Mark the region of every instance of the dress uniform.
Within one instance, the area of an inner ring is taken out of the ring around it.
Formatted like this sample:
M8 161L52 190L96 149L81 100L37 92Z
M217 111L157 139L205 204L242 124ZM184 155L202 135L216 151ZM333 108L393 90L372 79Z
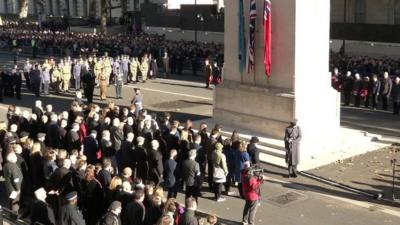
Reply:
M108 83L106 73L105 75L104 70L102 70L99 75L99 78L100 82L99 80L100 90L100 96L101 100L105 100L107 95L107 87Z
M140 65L140 69L142 77L142 81L145 82L147 80L147 76L149 71L149 64L147 56L145 56L145 58L144 56Z
M130 69L131 75L130 80L135 83L136 83L137 79L137 72L139 63L137 59L138 58L132 58L131 62L130 63Z

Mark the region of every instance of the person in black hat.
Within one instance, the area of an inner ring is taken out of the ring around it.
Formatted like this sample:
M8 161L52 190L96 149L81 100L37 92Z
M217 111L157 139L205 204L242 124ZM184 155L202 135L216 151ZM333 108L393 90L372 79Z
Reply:
M44 188L40 188L34 192L36 199L32 206L31 219L31 225L33 225L39 223L45 225L52 225L56 224L55 222L55 218L53 209L46 203L47 194Z
M120 216L122 208L122 205L120 201L113 201L110 205L107 212L100 222L99 225L119 225L123 224L121 222Z
M299 142L301 141L302 135L300 128L297 124L297 119L295 119L291 121L289 126L285 129L285 136L284 140L285 144L286 154L285 160L288 165L289 178L290 177L297 177L297 166L299 162Z
M68 202L61 209L61 216L60 221L61 219L61 225L86 225L85 221L82 214L78 209L77 207L78 199L77 193L78 192L74 191L69 193L65 196L65 200Z

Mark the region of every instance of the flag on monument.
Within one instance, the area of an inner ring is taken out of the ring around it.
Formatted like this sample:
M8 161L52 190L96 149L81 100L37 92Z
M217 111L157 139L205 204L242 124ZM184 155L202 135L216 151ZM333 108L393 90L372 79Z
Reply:
M269 79L270 76L271 68L271 41L272 36L271 33L271 1L269 0L265 0L264 5L264 45L265 43L264 50L264 60L265 72Z
M239 21L238 38L238 48L239 67L239 71L242 72L243 72L246 64L246 48L245 33L244 22L245 24L244 13L244 7L243 0L238 0L239 2L238 17Z
M256 0L250 0L250 4L249 21L249 43L248 50L249 48L248 63L248 73L254 71L255 57L255 37L256 19L257 15L256 6Z

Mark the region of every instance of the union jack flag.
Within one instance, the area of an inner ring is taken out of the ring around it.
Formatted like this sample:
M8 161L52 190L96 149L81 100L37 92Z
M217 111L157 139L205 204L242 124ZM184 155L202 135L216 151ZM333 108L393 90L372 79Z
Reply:
M256 7L256 0L251 0L250 2L249 25L249 48L248 67L248 73L254 71L255 61L255 41L256 21L257 14Z

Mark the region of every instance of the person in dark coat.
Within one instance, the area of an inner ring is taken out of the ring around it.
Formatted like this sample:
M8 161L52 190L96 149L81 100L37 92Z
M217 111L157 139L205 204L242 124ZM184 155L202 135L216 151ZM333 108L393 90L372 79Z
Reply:
M299 163L299 144L301 140L302 136L302 134L300 128L297 124L297 120L295 118L294 120L290 122L290 124L285 130L285 138L284 138L286 153L285 160L288 165L289 178L290 177L297 177L297 166Z
M200 180L200 174L201 176L199 165L195 160L196 156L196 150L193 149L189 151L189 158L183 161L182 164L182 177L186 186L185 198L192 197L193 197L197 200L197 199L199 195L199 189L201 181Z
M398 115L400 110L400 77L396 77L395 80L394 85L393 83L392 93L393 109L393 113L394 115Z
M110 159L106 158L107 159L104 159L102 164L102 168L99 172L96 177L97 179L100 183L102 187L109 187L110 183L112 179L112 163Z
M94 75L93 71L89 71L86 67L83 67L82 70L82 75L83 73L82 79L84 94L86 97L89 104L93 102L93 94L95 86L95 81L96 77Z
M133 143L134 136L135 135L131 132L127 134L126 138L123 142L121 146L121 149L118 157L116 158L119 158L119 169L121 172L124 168L129 167L133 170L131 171L135 171L134 162L135 161L134 154L135 147Z
M382 101L382 108L383 110L387 110L389 99L390 98L393 84L391 78L390 80L389 73L387 72L385 72L383 76L383 78L381 84L381 90L380 88L381 93L380 93Z
M55 217L53 209L46 203L47 194L43 187L34 192L36 199L32 206L31 219L31 225L35 225L38 223L45 225L52 225L56 224L55 221Z
M185 203L185 211L183 215L181 217L179 223L179 225L197 225L199 224L198 220L195 215L196 214L197 206L197 200L191 197L190 198L186 198Z
M361 92L363 85L363 81L360 77L360 74L356 73L353 87L353 94L355 98L355 101L354 106L356 107L360 107L361 99Z
M78 199L77 192L73 191L75 192L68 193L65 197L67 204L62 207L61 210L61 225L86 225L85 221L82 214L78 209L77 207Z
M177 162L175 160L177 156L177 150L173 149L170 152L170 156L168 160L165 161L164 170L164 187L166 187L168 191L168 199L171 198L176 198L178 186L176 180L175 171L177 166Z
M120 201L113 201L110 205L107 212L101 220L102 221L98 224L101 225L121 225L122 223L120 217L120 216L122 209L122 205Z
M59 135L60 128L57 122L58 120L58 118L56 114L52 114L50 118L50 122L47 125L47 140L48 146L52 147L53 148L59 148L60 146L60 133Z
M372 107L375 111L377 109L377 105L378 105L380 91L381 87L381 83L376 75L373 75L373 78L371 84L371 91L372 103Z
M21 99L21 95L22 77L22 71L18 71L17 68L14 71L13 69L12 78L12 82L13 88L15 92L16 97L19 101Z
M32 114L36 114L38 122L40 120L41 120L42 115L44 114L43 110L42 103L40 100L36 100L38 101L35 101L35 105L32 109Z
M96 130L92 130L88 136L84 138L83 143L84 149L83 147L84 154L87 158L88 165L89 164L95 165L98 162L97 155L98 150L99 152L99 147L97 139L97 132Z
M257 147L257 145L259 142L259 141L258 137L252 137L250 141L250 142L247 147L247 151L250 157L252 165L258 165L260 164L260 160L259 157L260 151Z
M21 169L18 167L17 162L17 156L14 152L10 152L6 157L7 162L4 165L3 169L3 173L5 181L6 196L8 196L10 200L10 209L15 212L18 213L19 209L19 205L21 186L23 179L23 175Z
M58 132L59 136L59 141L60 145L59 148L63 149L67 149L66 137L67 135L67 128L66 130L68 123L67 125L67 120L63 120L65 119L61 120L60 125Z
M74 123L71 130L67 132L66 139L66 148L68 152L71 152L71 150L76 149L80 150L81 143L80 141L80 137L78 132L79 130L79 125L76 123Z
M32 87L32 89L36 97L40 97L40 91L41 77L41 73L39 69L39 65L37 63L34 67L34 69L32 69L29 75Z
M145 148L143 146L144 142L144 138L140 136L137 139L137 145L134 151L135 165L135 169L136 169L135 173L135 177L141 178L143 180L147 180L148 178L149 167L147 159L147 152Z
M120 122L118 118L115 118L113 121L113 125L110 129L110 138L113 145L113 147L117 152L121 149L121 145L124 138L124 135L122 129L120 129Z
M344 104L345 106L349 106L351 98L353 87L354 80L353 79L351 76L351 72L349 70L346 74L345 79L344 77L343 82L344 100Z
M101 185L99 181L95 177L95 168L93 165L89 165L86 170L85 175L85 183L83 192L82 205L82 210L85 220L88 225L95 225L97 221L101 218L103 211L102 212L103 207L104 193Z
M163 176L163 169L164 171L163 165L162 154L158 151L159 145L158 141L154 139L151 143L152 149L148 154L149 172L149 179L155 183L155 186L159 184Z
M123 225L142 225L144 224L145 214L145 206L143 205L144 195L144 191L142 190L138 190L133 193L133 198L134 200L126 205L126 209L124 209L124 213L122 216L122 221Z

